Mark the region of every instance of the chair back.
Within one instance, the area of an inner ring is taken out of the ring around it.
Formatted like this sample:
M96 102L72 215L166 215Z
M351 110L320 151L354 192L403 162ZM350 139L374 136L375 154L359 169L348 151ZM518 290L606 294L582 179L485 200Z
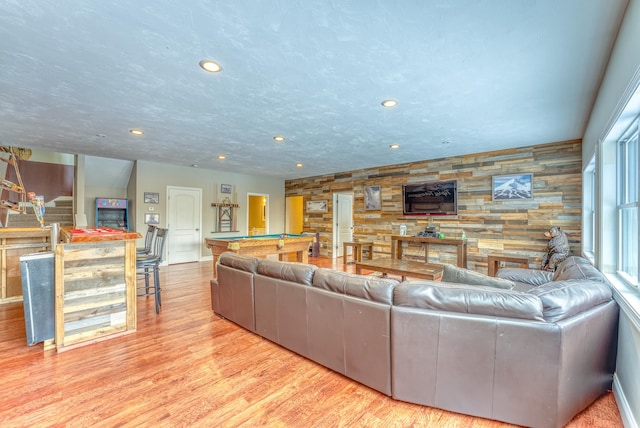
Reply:
M153 245L151 252L154 256L158 257L159 261L161 261L163 256L163 251L165 242L167 235L168 229L164 228L156 228L155 237Z
M144 248L148 251L150 251L153 240L154 234L156 231L157 227L154 225L148 225L148 228L145 237L144 244Z

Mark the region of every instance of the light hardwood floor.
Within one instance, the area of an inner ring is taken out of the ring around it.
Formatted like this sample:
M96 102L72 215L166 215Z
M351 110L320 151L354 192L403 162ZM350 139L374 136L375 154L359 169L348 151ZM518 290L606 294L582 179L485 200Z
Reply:
M163 427L258 426L292 427L505 427L510 425L397 401L370 389L215 316L210 309L209 280L212 276L211 261L170 266L161 268L163 306L160 314L156 316L152 297L138 299L138 327L136 333L60 353L43 350L41 344L29 348L26 344L22 303L0 304L0 427L31 427L48 426L84 427L143 426ZM609 392L570 422L569 427L621 427L622 423L613 396ZM342 261L316 258L311 263L342 270Z

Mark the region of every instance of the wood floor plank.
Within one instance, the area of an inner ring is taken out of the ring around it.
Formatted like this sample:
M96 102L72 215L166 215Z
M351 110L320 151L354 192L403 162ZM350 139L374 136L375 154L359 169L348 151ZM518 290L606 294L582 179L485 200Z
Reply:
M277 345L214 315L210 308L209 280L212 276L211 261L161 267L163 307L157 316L153 297L138 297L138 325L135 333L60 353L43 350L42 344L27 347L22 303L8 303L0 306L0 426L64 427L212 427L262 426L277 427L465 427L496 428L510 425L394 400ZM623 427L613 395L609 392L569 423L568 427ZM354 272L353 263L344 267L341 260L312 258L310 262L326 267Z

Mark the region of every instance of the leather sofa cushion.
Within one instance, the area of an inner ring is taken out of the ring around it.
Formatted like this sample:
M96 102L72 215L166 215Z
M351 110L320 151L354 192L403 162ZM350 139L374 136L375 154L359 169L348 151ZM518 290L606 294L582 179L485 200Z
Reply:
M228 251L223 253L219 256L218 263L226 266L243 271L255 273L260 259L256 258L257 257L243 255Z
M526 284L530 286L538 286L549 282L553 280L553 273L548 271L524 268L500 268L496 274L496 277L507 279L519 284Z
M391 305L393 301L393 289L399 282L393 279L375 277L335 271L328 269L321 268L316 271L314 275L312 285L315 287L345 294L363 299Z
M606 302L612 300L612 292L610 287L607 283L588 280L567 280L565 281L554 281L544 285L532 289L528 292L539 297L543 305L543 316L546 321L551 322L556 322L573 316L579 313Z
M601 282L605 282L605 276L599 271L586 259L581 257L571 256L566 259L558 265L553 277L553 281L561 281L575 279L583 279Z
M504 289L512 289L515 284L513 281L507 279L491 277L475 271L448 264L443 264L443 274L441 280L444 282L487 286Z
M394 305L462 313L533 320L543 321L543 306L539 297L527 293L484 286L457 284L424 280L408 280L395 287L394 292Z
M317 269L316 265L294 262L285 262L260 259L258 264L257 271L259 274L274 278L294 282L305 285L311 285L314 273Z

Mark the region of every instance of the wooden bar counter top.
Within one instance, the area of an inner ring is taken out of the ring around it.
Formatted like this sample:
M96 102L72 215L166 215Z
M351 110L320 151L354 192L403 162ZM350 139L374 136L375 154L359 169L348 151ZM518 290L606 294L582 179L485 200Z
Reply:
M132 232L121 229L105 228L63 228L61 231L61 236L64 242L68 243L112 241L136 239L143 237L137 232Z

